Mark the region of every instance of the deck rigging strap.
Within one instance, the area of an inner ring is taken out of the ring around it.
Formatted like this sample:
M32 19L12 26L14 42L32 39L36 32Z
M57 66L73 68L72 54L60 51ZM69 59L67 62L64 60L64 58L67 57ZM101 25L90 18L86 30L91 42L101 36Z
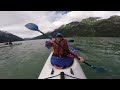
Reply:
M82 78L77 78L66 74L63 72L60 73L60 74L53 76L46 78L44 79L49 79L60 75L61 79L65 79L65 75L66 76L77 79L81 79Z

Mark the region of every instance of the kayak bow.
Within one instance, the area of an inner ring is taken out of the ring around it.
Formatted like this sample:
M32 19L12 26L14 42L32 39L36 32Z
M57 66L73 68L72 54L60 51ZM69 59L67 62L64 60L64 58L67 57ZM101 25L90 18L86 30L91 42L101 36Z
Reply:
M74 62L72 66L68 68L64 69L57 69L51 65L51 62L50 61L53 53L52 51L48 58L38 78L39 79L86 79L86 77L78 61L76 60L78 59L74 59Z

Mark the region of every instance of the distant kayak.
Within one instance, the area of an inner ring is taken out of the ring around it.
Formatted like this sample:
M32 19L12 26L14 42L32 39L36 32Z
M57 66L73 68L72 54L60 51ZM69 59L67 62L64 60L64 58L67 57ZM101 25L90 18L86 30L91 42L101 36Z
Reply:
M14 44L4 45L0 45L0 48L7 47L16 46L17 45L21 45L23 43L12 43Z
M68 42L74 42L74 40L68 40Z
M53 53L52 51L48 58L38 78L39 79L87 79L81 67L76 58L74 59L73 63L70 67L63 69L58 69L54 67L53 66L50 62L51 62L51 58Z

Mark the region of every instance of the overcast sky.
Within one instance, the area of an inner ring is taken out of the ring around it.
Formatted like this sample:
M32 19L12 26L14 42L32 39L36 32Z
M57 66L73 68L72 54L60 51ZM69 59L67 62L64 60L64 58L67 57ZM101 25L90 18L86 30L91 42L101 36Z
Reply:
M92 17L97 17L108 18L113 15L120 15L120 11L69 11L71 12L65 11L0 11L0 30L2 30L6 31L23 38L29 38L34 37L40 35L42 35L38 32L31 31L26 28L25 29L25 24L30 23L34 23L38 25L40 30L41 30L46 33L46 32L51 31L52 31L62 25L65 24L69 23L73 21L80 21L85 18Z

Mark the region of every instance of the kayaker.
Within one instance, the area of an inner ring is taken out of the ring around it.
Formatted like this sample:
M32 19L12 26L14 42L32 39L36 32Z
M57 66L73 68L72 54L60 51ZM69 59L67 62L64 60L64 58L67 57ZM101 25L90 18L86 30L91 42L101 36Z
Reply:
M53 51L53 55L51 59L51 64L57 68L62 68L60 69L65 68L71 66L73 62L74 56L73 56L58 45L54 42L57 42L58 43L67 50L69 51L68 43L66 39L64 39L62 34L61 33L57 33L55 39L54 37L51 41L47 41L46 44L46 48L47 46L49 50L51 46L52 46L54 50ZM80 58L80 61L82 62L85 60L78 54L73 53L79 58Z
M9 41L9 45L12 45L12 41Z
M6 42L5 45L8 45L8 42Z

